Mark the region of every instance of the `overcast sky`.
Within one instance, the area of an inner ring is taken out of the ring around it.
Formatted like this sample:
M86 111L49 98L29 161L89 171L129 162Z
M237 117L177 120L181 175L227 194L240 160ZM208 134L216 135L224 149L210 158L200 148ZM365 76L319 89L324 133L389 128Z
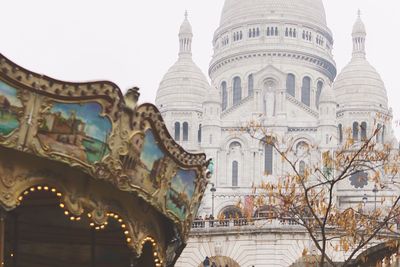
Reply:
M189 18L194 31L193 52L194 59L206 75L212 52L211 41L215 30L218 26L224 0L54 0L0 0L2 13L0 17L1 32L0 43L0 53L26 68L59 79L71 81L110 80L118 84L123 91L133 86L139 86L141 90L141 102L154 102L158 84L167 70L176 61L178 50L177 34L186 8L189 13ZM367 28L367 58L382 76L388 92L389 102L394 111L394 121L400 120L400 107L397 103L400 96L399 87L395 80L399 75L398 67L394 62L400 62L400 18L398 12L400 8L400 0L324 0L328 23L334 37L334 55L339 72L351 58L351 31L359 8L362 13L362 18ZM395 125L396 134L400 138L400 127Z

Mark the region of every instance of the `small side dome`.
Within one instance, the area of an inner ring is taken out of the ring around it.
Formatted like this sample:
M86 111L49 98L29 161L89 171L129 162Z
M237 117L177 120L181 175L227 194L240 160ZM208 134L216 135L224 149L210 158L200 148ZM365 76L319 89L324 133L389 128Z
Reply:
M365 26L360 17L360 12L354 26L352 35L353 43L353 53L351 61L340 73L334 83L334 89L336 97L336 100L340 108L345 107L360 107L368 109L375 107L386 109L388 108L388 102L387 93L383 82L380 76L374 67L367 61L366 56L365 42L366 38Z
M329 86L325 86L321 93L320 100L320 104L325 103L336 103L336 99L334 90Z
M202 105L206 98L207 93L211 90L210 86L205 76L197 65L193 62L191 53L192 35L192 29L187 17L187 11L185 14L185 18L180 28L179 37L179 45L180 47L178 60L167 72L160 83L156 98L156 104L162 112L168 109L169 110L176 108L183 108L187 110L202 111Z
M210 88L207 94L207 96L205 102L210 103L216 103L220 104L221 100L220 102L220 94L218 90L214 88Z

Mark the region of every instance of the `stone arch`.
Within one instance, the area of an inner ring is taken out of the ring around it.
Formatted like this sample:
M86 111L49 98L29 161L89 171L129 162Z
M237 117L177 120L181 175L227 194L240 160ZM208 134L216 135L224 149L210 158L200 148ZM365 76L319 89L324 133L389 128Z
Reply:
M227 206L226 206L219 211L219 213L218 217L224 217L228 219L230 218L234 218L239 217L239 218L243 217L243 213L241 209L234 205L229 205Z
M276 88L280 88L284 87L281 85L285 84L286 74L283 73L279 71L278 73L275 72L275 68L273 68L273 69L266 73L260 73L260 72L256 74L257 78L257 88L264 88L265 82L271 80L275 82Z
M316 141L315 140L311 135L307 134L299 134L295 136L294 136L292 140L294 141L292 143L291 141L292 149L296 149L297 145L301 142L305 142L311 146L315 146L316 145Z
M224 150L228 151L231 144L231 143L236 142L240 143L242 147L242 149L246 149L250 147L249 146L248 140L245 139L247 138L239 137L227 136L222 142L222 146L224 149Z
M209 258L210 260L210 264L213 262L215 262L218 267L220 266L225 267L225 266L234 267L240 267L239 263L238 263L233 259L229 257L225 256L213 256ZM203 263L200 263L199 267L203 267L204 266Z
M378 266L377 263L381 262L387 259L389 259L394 255L398 253L399 251L400 246L398 241L394 240L390 241L388 241L374 246L367 249L357 256L349 266L355 267L358 266Z

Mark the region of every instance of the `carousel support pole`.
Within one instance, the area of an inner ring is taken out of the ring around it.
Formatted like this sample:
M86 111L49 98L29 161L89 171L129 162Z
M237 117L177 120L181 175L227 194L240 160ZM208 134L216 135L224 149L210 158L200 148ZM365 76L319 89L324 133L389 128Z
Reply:
M19 232L18 221L18 214L15 214L14 221L14 229L13 252L13 267L16 267L17 265L17 259L19 255L18 250L18 243L19 237L18 230Z
M130 266L128 267L137 267L138 265L137 266L139 259L133 254L131 255Z
M96 267L96 242L95 229L92 228L91 235L91 267Z
M5 212L0 208L0 267L3 267L4 265L4 258L5 240Z

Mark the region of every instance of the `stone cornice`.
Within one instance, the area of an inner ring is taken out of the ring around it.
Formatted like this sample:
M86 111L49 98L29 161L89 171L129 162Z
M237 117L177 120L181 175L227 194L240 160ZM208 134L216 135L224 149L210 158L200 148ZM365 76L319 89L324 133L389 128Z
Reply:
M286 94L286 99L297 106L302 109L316 118L320 117L318 112L313 110L309 107L301 102L295 98L288 94Z
M288 130L288 132L317 132L317 128L315 127L289 127Z
M315 23L306 23L296 20L291 20L289 19L285 20L281 17L282 18L268 19L258 19L243 21L238 22L240 23L233 23L220 26L215 32L213 42L216 38L229 31L235 29L242 27L248 27L248 25L265 24L269 24L290 25L295 25L299 27L307 28L312 29L318 32L326 38L327 38L332 45L333 39L331 30L327 26L323 27Z
M347 113L351 115L371 116L370 115L371 112L379 113L381 117L382 120L392 119L394 117L393 116L389 111L385 111L379 108L373 108L373 107L367 110L358 108L343 108L338 111L337 110L336 117L338 118L342 118L346 112Z
M290 58L305 62L310 64L314 64L318 68L323 69L328 77L333 81L337 73L336 66L332 63L325 59L321 57L317 56L307 53L303 53L295 51L264 50L253 50L255 51L244 52L233 54L214 61L210 64L209 71L210 76L222 67L231 63L236 63L246 59L255 58L267 57Z
M254 95L251 95L244 98L237 104L228 108L222 112L221 116L222 118L225 117L236 110L242 106L246 103L249 102L254 99Z

